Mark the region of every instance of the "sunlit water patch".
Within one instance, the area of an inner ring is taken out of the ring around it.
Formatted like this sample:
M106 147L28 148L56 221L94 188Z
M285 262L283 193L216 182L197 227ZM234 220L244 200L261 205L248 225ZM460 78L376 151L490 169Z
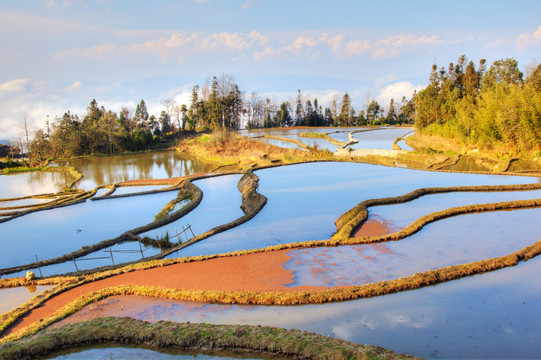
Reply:
M87 190L92 189L98 186L122 182L131 180L146 179L162 179L208 172L216 165L200 160L177 151L164 151L162 152L140 153L105 157L101 157L78 159L72 159L55 162L58 166L73 166L84 174L84 178L77 183L76 187Z
M38 295L45 291L54 287L53 285L39 286L31 285L24 287L19 287L0 289L0 314L10 311L16 308L29 300L33 297Z
M280 140L260 137L255 139L255 140L260 141L265 143L283 148L292 149L305 150L297 144L293 142L291 142Z
M28 198L26 199L15 200L9 201L0 201L0 208L10 207L25 206L37 205L41 205L54 200L54 198L47 199L43 198Z
M311 163L255 171L260 178L258 191L268 198L268 202L259 214L246 223L193 245L182 251L187 255L206 255L240 250L253 249L285 243L314 240L321 240L330 238L336 230L334 222L341 214L355 206L358 202L372 198L392 197L405 194L422 187L472 185L489 185L527 183L538 182L537 178L451 173L428 172L355 163Z
M28 172L4 175L0 175L0 199L4 199L28 196L33 195L51 193L56 193L69 186L74 179L72 175L66 171L36 171L32 172Z
M37 254L39 261L59 256L76 250L84 246L91 245L103 240L116 237L127 231L152 222L156 214L171 200L177 196L177 190L163 193L97 201L90 201L65 207L35 212L0 224L0 245L3 250L0 254L0 269L35 262Z
M378 345L400 353L407 353L426 358L459 359L484 358L537 358L541 350L541 328L538 323L541 315L541 278L537 275L541 270L541 258L535 258L517 266L416 290L367 299L336 303L296 306L274 306L228 305L186 302L140 297L112 297L85 308L79 313L82 319L100 316L126 316L153 322L162 320L222 324L245 324L294 328L365 344Z
M308 146L314 147L318 149L326 149L332 152L336 150L338 146L331 143L325 139L321 138L302 137L293 135L285 135L284 137L295 139L299 141Z
M363 132L355 133L351 136L355 139L360 141L350 147L354 149L392 149L393 143L397 137L400 137L411 131L411 129L393 128L389 128L387 129L383 128ZM348 143L348 133L339 133L335 134L330 134L331 137L339 141ZM400 142L400 147L404 150L412 150L412 148L408 146L403 142Z

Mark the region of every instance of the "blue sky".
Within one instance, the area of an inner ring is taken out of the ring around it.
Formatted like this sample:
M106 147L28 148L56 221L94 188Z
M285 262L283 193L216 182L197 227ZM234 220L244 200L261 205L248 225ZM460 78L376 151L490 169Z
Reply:
M89 1L71 0L16 1L0 0L0 109L0 139L17 137L21 132L19 125L25 112L35 129L42 127L48 114L51 119L69 110L82 115L93 97L108 109L119 110L123 105L132 108L143 98L153 114L162 111L161 101L170 98L182 103L187 101L187 94L195 84L203 84L210 75L231 74L246 94L254 91L277 101L292 100L299 88L308 98L316 97L324 105L348 91L356 109L362 109L368 99L375 99L386 106L391 98L411 97L413 91L426 85L431 66L434 62L445 67L463 54L476 63L484 57L489 64L498 59L513 57L524 67L536 59L541 61L541 1L458 0L454 1L386 1L222 0L148 1L104 0Z

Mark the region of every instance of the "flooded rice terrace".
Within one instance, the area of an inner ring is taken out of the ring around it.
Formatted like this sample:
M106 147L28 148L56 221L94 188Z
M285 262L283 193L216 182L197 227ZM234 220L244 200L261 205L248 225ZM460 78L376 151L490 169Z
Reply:
M164 151L162 152L155 152L121 155L105 157L60 160L54 162L55 165L65 167L74 167L80 172L84 174L83 179L76 184L77 188L88 190L92 189L98 186L122 182L131 180L148 179L163 179L208 172L215 166L211 164L176 151Z
M149 321L169 320L226 324L247 324L297 328L364 344L378 345L399 352L430 358L497 358L537 357L540 351L541 283L536 275L541 270L539 258L534 258L516 266L415 290L366 299L317 305L289 306L252 306L212 304L125 296L111 297L81 311L63 322L100 316L127 316ZM258 192L267 198L267 203L255 217L239 225L208 237L166 256L170 258L216 254L331 238L336 232L335 220L364 200L400 196L421 188L490 185L536 184L541 180L533 177L436 172L345 162L319 162L284 166L253 171L259 178ZM422 229L399 241L286 250L289 260L281 265L295 276L291 286L320 286L325 288L366 284L405 277L421 272L508 255L539 241L541 232L541 208L473 213L445 218L425 225ZM72 205L33 212L0 223L0 270L58 257L152 223L159 212L178 195L178 189L161 192L166 186L117 187L111 198L98 201L87 200ZM173 152L158 152L101 158L66 160L55 165L74 167L85 176L74 186L86 190L136 179L163 179L207 173L216 166ZM179 218L136 234L141 238L168 239L174 245L241 218L242 195L236 187L243 174L231 174L192 180L204 195L196 208ZM373 236L400 231L423 216L459 206L541 198L541 190L458 192L425 195L405 203L369 207L366 227L361 226L356 236ZM39 275L47 276L140 260L163 253L160 247L128 241L109 246L76 259L31 269ZM73 181L73 177L64 171L0 176L0 198L5 199L58 192ZM338 141L347 142L349 132L323 129L280 129L240 131L242 135L286 147L299 147L287 138L334 151L337 147L324 139L300 137L301 132L321 132ZM410 131L402 128L364 131L351 135L360 142L353 145L354 149L391 149L394 141ZM108 358L108 354L123 351L133 358L170 358L151 349L108 348L86 349L48 358ZM0 290L0 309L7 311L28 300L26 288ZM42 199L0 200L0 207L41 203ZM188 206L190 199L175 205L173 212ZM1 277L24 276L26 271L16 271ZM109 189L99 189L94 197L108 195ZM403 141L398 141L402 149L411 150ZM24 294L4 296L8 290ZM202 354L196 358L214 358L212 354ZM266 138L262 135L274 135L281 139ZM182 232L188 225L192 234ZM7 297L17 299L8 303Z

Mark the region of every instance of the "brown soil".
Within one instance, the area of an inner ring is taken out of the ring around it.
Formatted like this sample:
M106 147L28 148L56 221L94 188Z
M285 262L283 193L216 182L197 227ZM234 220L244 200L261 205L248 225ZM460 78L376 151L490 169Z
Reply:
M383 219L382 220L374 219L368 219L354 232L353 237L381 236L391 233L395 230L391 223Z
M60 294L47 301L41 306L32 311L9 330L8 333L17 331L52 314L80 296L105 288L121 285L136 285L159 286L165 288L175 288L191 290L246 291L271 292L283 292L300 291L320 289L321 287L304 286L290 287L285 286L292 283L294 278L293 271L286 270L283 265L291 259L287 250L272 252L258 253L242 256L217 258L204 261L177 264L145 270L131 272L86 284Z

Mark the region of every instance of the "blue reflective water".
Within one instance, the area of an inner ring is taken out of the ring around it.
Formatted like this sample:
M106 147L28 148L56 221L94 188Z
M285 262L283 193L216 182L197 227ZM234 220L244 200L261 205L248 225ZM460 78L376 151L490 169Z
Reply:
M377 129L352 134L353 138L359 140L359 142L351 146L354 149L392 149L393 143L397 137L401 137L412 130L407 128L377 128ZM330 134L330 136L337 140L344 142L348 142L348 133L338 133L336 134ZM412 150L412 148L407 145L402 140L398 145L404 150Z
M455 192L451 193L427 195L406 203L391 205L375 206L369 208L369 215L368 220L372 219L391 224L394 230L399 230L404 228L419 218L425 215L450 208L474 204L478 204L518 200L541 199L541 190L534 191L494 192Z
M420 231L400 241L363 245L291 250L287 253L293 258L285 265L285 269L294 271L295 279L289 286L310 285L332 287L344 285L358 285L409 276L420 272L502 256L515 252L540 240L541 228L541 208L469 214L445 219L427 225ZM507 224L520 224L520 226L507 226Z
M120 243L91 253L79 258L61 263L45 266L38 268L31 269L37 276L44 277L65 274L78 271L95 269L100 267L123 264L128 262L137 261L157 254L161 252L160 248L145 245L135 241L129 241ZM6 277L24 277L27 271L22 271L6 275Z
M182 255L188 256L221 253L240 250L260 248L273 245L300 241L328 239L336 230L334 222L340 215L362 201L368 199L402 195L422 187L472 185L488 185L538 182L537 178L430 172L354 163L310 163L255 171L260 178L259 192L268 198L268 202L261 212L250 221L235 228L211 237L184 250Z
M501 359L538 358L541 351L541 328L538 323L541 316L541 277L537 276L541 269L541 258L535 258L517 266L420 289L373 298L337 303L297 306L224 305L132 297L113 297L100 302L92 309L88 308L82 309L82 314L94 316L126 316L148 321L167 320L181 322L197 322L219 324L246 324L294 328L365 344L379 345L397 352L435 359Z
M203 198L198 207L175 222L139 235L142 236L147 236L153 239L157 236L161 238L168 232L171 242L176 243L177 241L176 234L182 232L183 227L185 228L190 225L193 232L196 236L209 230L217 226L228 223L244 215L240 207L242 200L241 193L237 190L237 185L242 175L228 175L194 181L193 184L199 187L203 193ZM186 241L186 234L179 235L181 241ZM193 237L191 232L187 232L189 238ZM185 250L181 250L180 254L184 255ZM178 257L174 253L171 257Z
M84 246L91 245L103 240L116 237L127 231L152 222L156 214L171 200L177 196L177 191L97 201L90 201L65 207L35 212L0 224L0 249L0 269L30 263L36 261L35 254L41 260L52 258L74 251Z

